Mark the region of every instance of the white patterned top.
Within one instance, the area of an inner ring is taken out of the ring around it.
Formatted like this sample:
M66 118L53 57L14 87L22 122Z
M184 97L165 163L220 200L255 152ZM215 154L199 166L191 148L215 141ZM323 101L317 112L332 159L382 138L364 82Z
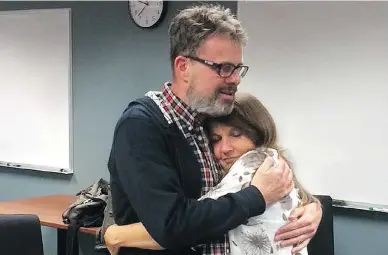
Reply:
M298 190L294 188L289 195L285 197L280 201L267 206L266 211L261 215L251 218L245 223L230 231L229 230L230 250L232 255L291 255L292 247L280 248L279 244L274 241L275 232L286 223L291 211L298 206L300 199L298 194ZM272 149L257 148L246 153L235 162L227 174L220 183L199 199L200 200L207 198L216 199L221 196L231 193L235 193L249 185L253 175L258 168L264 161L267 156L272 156L276 165L278 162L278 154L276 150ZM299 253L302 255L308 255L307 248L305 248Z

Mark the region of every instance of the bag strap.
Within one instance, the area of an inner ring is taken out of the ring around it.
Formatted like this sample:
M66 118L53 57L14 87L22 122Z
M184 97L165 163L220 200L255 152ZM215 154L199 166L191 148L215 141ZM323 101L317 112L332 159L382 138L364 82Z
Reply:
M80 227L80 223L72 220L69 225L68 228L67 232L66 245L66 255L79 255L79 246L78 235L78 231Z
M110 190L108 190L108 197L106 205L104 212L104 217L102 225L97 231L96 234L96 241L94 249L96 251L108 251L105 244L104 236L106 231L109 226L115 224L113 213L112 199Z

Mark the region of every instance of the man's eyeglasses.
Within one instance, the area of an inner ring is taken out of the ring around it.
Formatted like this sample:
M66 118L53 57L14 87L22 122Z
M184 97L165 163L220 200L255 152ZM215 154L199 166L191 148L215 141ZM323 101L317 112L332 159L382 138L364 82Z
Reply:
M238 65L236 66L231 63L217 63L199 58L191 56L184 56L186 57L193 60L206 65L213 69L217 71L218 75L224 78L228 78L229 77L237 70L239 75L241 78L245 76L249 68L248 66L242 65Z

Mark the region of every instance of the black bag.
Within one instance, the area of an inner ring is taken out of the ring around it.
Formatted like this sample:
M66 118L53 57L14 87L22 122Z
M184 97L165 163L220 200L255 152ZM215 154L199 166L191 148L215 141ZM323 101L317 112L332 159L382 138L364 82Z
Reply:
M64 223L69 225L67 233L66 248L66 255L79 255L78 233L79 227L101 227L104 217L104 212L106 205L110 188L108 182L103 179L101 179L87 188L77 193L77 199L63 212L62 217Z

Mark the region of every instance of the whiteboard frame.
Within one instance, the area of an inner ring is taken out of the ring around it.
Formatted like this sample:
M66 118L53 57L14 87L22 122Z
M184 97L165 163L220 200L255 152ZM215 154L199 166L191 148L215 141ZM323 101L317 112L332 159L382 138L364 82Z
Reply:
M66 11L68 16L69 42L69 71L68 75L69 79L68 90L68 97L69 106L68 104L69 122L69 168L60 168L41 165L23 164L25 163L10 162L0 161L0 167L12 168L16 169L31 170L56 173L68 175L74 173L74 144L73 109L73 87L72 89L73 81L73 76L72 72L73 68L72 59L72 13L71 8L47 8L43 9L39 9L17 10L5 10L0 12L4 13L6 12L10 13L14 12L15 13L38 12L61 11Z
M388 205L383 205L366 203L350 201L343 200L333 199L333 207L343 208L359 210L365 211L374 212L388 213Z

